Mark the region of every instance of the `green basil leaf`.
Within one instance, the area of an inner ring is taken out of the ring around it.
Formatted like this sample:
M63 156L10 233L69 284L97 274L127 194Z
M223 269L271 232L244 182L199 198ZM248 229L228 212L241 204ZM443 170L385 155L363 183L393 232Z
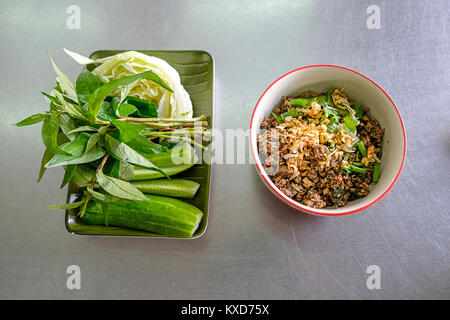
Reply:
M72 165L68 165L65 169L65 173L60 188L62 188L70 181L71 181L76 171L77 165L78 164L74 164Z
M332 94L335 90L335 88L330 88L327 95L327 104L332 107L335 107L332 97Z
M57 76L56 80L58 85L61 89L62 91L67 97L75 102L79 101L78 100L76 93L75 88L73 84L69 79L56 65L51 57L50 58L54 71L56 72Z
M126 144L108 135L105 135L105 147L110 154L115 158L119 160L128 162L128 163L144 167L151 169L159 169L149 160L136 151Z
M360 103L351 103L350 107L356 112L355 117L359 119L360 118L363 116L363 109Z
M60 129L69 140L72 141L77 137L77 134L71 132L77 128L77 124L75 120L68 115L66 114L60 114L58 117Z
M132 200L144 200L144 201L148 200L142 192L128 182L118 179L107 176L101 171L97 171L96 178L99 184L105 191L114 196L121 198Z
M281 116L283 120L283 122L286 117L290 116L294 118L296 118L302 115L304 113L294 108L289 108L286 112L282 113Z
M38 178L37 182L39 183L43 176L46 170L45 164L51 159L54 155L47 147L42 157L40 169Z
M154 72L150 71L148 71L138 74L124 77L119 79L115 79L105 84L104 84L92 93L89 98L89 107L93 115L97 116L100 106L107 96L112 94L118 87L128 85L138 80L143 79L151 80L157 83L167 90L173 92L171 88L167 86L165 82L158 76Z
M344 125L353 133L357 132L356 131L356 129L359 123L357 119L354 117L346 116L343 120Z
M68 113L71 117L79 119L83 119L84 117L83 113L79 106L73 103L66 101L64 97L61 93L56 90L55 89L54 93L56 97L60 101L62 105L62 109Z
M110 122L120 131L119 140L123 142L141 154L153 154L165 152L168 150L167 148L158 144L154 143L150 141L145 137L140 134L146 127L145 125L136 123L129 123L124 121L114 120Z
M78 165L73 177L72 181L79 187L85 187L90 185L95 171L83 165Z
M121 198L108 194L104 194L93 190L92 188L88 187L87 186L87 191L95 198L102 201L107 202L114 202L119 200Z
M76 81L76 91L80 104L84 104L88 102L89 96L102 85L102 82L94 75L86 69L83 70L78 77Z
M321 95L317 97L317 103L321 105L323 107L325 107L327 102L327 96L323 95Z
M81 201L70 203L59 205L55 205L47 206L48 209L72 209L80 207L84 202L84 200Z
M310 104L312 100L313 99L305 98L297 98L295 99L290 101L289 104L294 107L303 107Z
M284 122L282 117L272 112L272 116L275 118L278 123L278 124L282 124Z
M61 110L63 107L61 102L55 97L44 92L41 92L41 94L43 94L46 99L46 100L49 105L51 110Z
M97 118L100 120L106 121L110 121L118 118L115 112L115 107L113 102L102 101L101 105L97 114Z
M137 117L146 118L157 118L158 116L157 108L155 104L154 103L150 103L146 100L130 96L128 96L125 101L127 103L136 106L138 110Z
M95 133L93 134L92 134L86 144L85 150L84 152L85 154L91 150L91 149L95 147L100 140L101 136L102 136L101 133Z
M110 175L111 176L119 179L128 181L133 179L134 177L134 166L124 161L115 160L112 166L111 167L109 176Z
M125 86L122 86L121 88L119 104L123 104L122 103L128 95L132 89L136 86L139 80L139 78L131 83Z
M90 138L90 134L82 131L74 141L64 144L62 147L63 150L69 152L72 156L57 154L44 166L47 168L64 165L77 164L88 163L99 159L105 155L105 151L101 148L97 146L92 147L89 151L85 152L86 146Z
M89 126L80 126L82 127L78 127L68 132L68 134L71 134L80 132L93 131L97 131L97 128L96 128Z
M43 114L44 113L38 113L33 115L32 115L17 123L13 124L15 126L19 127L23 126L32 125L43 121L49 117L51 115L47 113Z
M54 114L50 114L50 116L45 119L43 123L41 132L42 138L44 144L52 153L70 156L71 154L65 150L62 150L58 145L58 144L59 122L57 116Z
M124 117L125 117L136 112L138 112L138 109L133 105L125 103L121 103L118 108L118 112L119 116Z

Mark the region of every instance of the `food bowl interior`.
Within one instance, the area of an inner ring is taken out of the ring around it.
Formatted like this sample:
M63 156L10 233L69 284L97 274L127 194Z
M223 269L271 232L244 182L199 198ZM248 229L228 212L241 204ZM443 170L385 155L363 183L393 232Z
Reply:
M405 135L401 117L393 102L385 92L371 80L357 72L345 68L332 66L312 66L295 70L278 79L264 92L255 109L251 125L252 152L255 157L256 166L264 181L276 195L284 200L292 206L307 212L325 215L336 215L353 213L368 207L386 194L396 181L403 165L406 146ZM369 108L370 114L380 122L381 127L385 129L380 171L380 179L378 183L372 183L370 193L365 197L349 202L346 206L338 208L314 209L303 205L284 195L272 182L263 168L258 155L256 136L260 129L260 125L263 120L269 118L273 109L279 105L282 96L298 96L303 92L309 90L319 93L326 93L330 87L343 89L351 101L358 102Z

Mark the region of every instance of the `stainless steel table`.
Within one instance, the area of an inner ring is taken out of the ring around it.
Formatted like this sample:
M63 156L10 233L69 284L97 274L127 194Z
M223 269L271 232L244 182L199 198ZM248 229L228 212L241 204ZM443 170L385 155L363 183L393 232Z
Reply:
M0 298L67 299L87 298L91 299L304 299L450 299L449 219L450 99L449 1L198 1L77 1L1 1L1 147ZM299 213L283 205L264 187L251 164L214 166L209 226L203 238L190 241L75 236L65 231L63 212L44 209L46 205L65 202L66 190L59 190L63 170L49 170L39 185L35 183L43 148L40 138L40 126L19 129L9 125L29 114L45 110L45 103L40 93L54 86L54 75L49 62L47 49L60 67L73 79L81 68L62 52L63 47L88 55L97 49L199 49L209 51L215 57L216 73L215 126L219 129L248 128L252 110L261 93L277 77L297 67L313 64L337 64L355 69L371 77L384 87L396 102L405 121L408 140L407 160L401 177L391 192L380 202L361 213L337 218L322 218ZM69 290L66 285L69 265L80 266L81 289ZM380 268L381 289L369 289L367 268L373 264ZM373 4L379 8L380 24L378 30L374 17ZM70 5L81 11L79 23L71 18L74 12Z

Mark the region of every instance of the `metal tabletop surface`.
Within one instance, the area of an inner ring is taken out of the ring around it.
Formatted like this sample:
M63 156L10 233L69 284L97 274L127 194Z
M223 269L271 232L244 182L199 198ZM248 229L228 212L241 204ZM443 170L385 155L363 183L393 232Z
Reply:
M2 1L0 15L3 26L1 33L1 147L0 298L7 299L374 299L450 299L449 219L450 208L450 106L449 1L349 1L202 1ZM283 204L263 185L252 164L215 164L213 168L209 224L205 235L195 240L174 240L76 236L65 231L63 211L49 211L45 206L64 202L67 190L59 188L63 170L49 170L38 185L36 180L44 147L40 137L40 125L18 129L10 124L47 108L40 93L53 87L55 77L49 61L48 52L72 80L82 68L63 53L64 47L86 55L101 49L195 49L208 51L215 59L215 105L214 124L217 129L248 129L252 112L258 98L271 82L288 71L311 64L335 64L355 69L370 77L386 89L398 106L406 126L408 149L404 169L396 185L381 201L360 213L339 217L320 217L299 213ZM71 264L79 267L81 288L71 290L67 285ZM372 268L376 268L380 287L370 287Z

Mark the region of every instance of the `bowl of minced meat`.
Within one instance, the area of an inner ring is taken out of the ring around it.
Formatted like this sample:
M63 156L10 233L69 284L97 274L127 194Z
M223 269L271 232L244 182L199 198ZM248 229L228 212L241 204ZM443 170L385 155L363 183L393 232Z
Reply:
M393 138L389 131L388 137L399 150L395 152L387 139L386 129L372 112L371 106L356 99L351 99L347 92L346 88L330 86L319 90L304 90L297 93L278 96L278 102L268 111L259 114L259 123L255 124L256 109L253 116L251 129L252 147L257 153L257 167L266 182L275 194L287 201L290 205L307 212L327 215L352 213L366 208L377 201L389 191L399 174L403 165L406 140L402 120L394 104L395 115L400 121L400 129L404 139ZM392 159L402 159L397 173L391 171L392 165L384 162ZM381 115L379 101L372 106L379 107L377 114ZM384 121L389 127L394 122ZM389 149L388 156L385 156L385 149ZM386 119L386 113L381 118ZM277 91L282 94L282 90ZM375 190L375 195L371 194Z

